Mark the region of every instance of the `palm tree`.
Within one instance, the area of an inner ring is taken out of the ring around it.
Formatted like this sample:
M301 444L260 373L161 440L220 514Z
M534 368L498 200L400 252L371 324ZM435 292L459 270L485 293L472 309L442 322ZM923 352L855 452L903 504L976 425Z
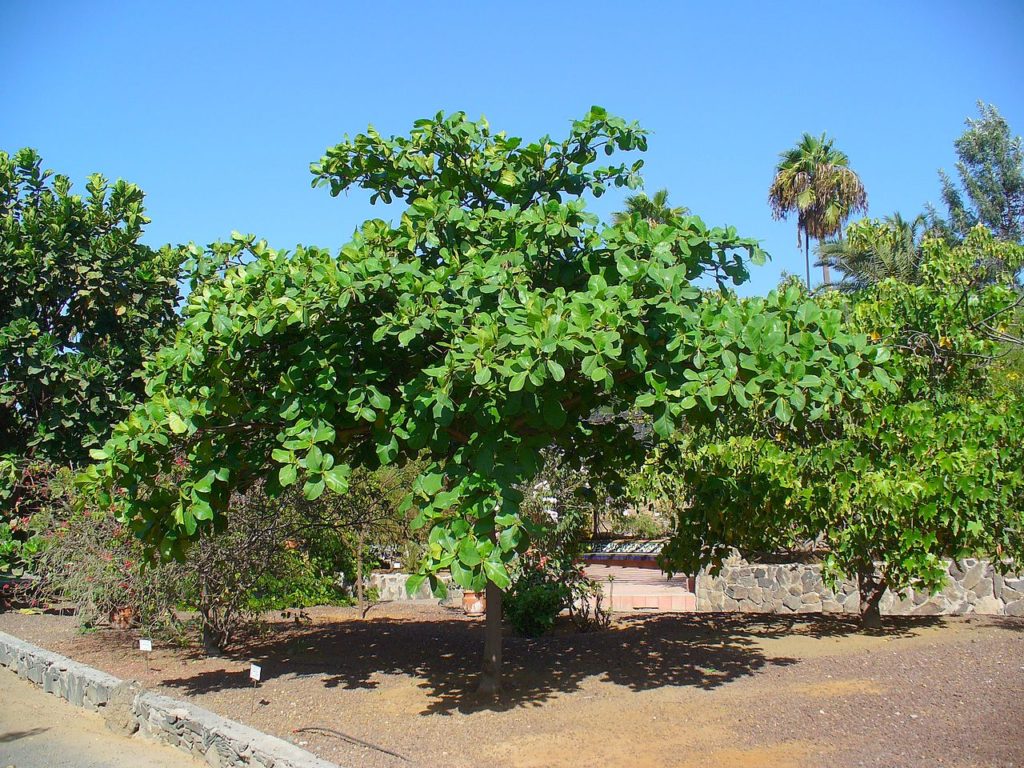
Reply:
M781 154L769 192L769 200L774 219L782 219L795 212L797 216L797 246L804 246L807 274L807 283L810 288L810 270L809 241L812 237L819 240L840 234L844 223L853 212L867 210L867 199L864 187L856 173L850 169L848 156L833 147L833 141L823 134L819 138L805 133L797 145ZM828 264L823 264L823 278L826 287L830 281Z
M897 213L880 220L864 219L847 226L846 238L819 243L817 266L830 267L843 273L840 289L856 291L891 277L909 284L919 283L922 257L921 239L929 224L926 216L920 215L909 221Z
M624 211L613 213L613 222L618 224L630 219L635 216L648 221L652 226L676 223L680 218L689 214L689 210L685 207L670 208L668 204L668 189L660 189L651 198L642 192L626 198Z

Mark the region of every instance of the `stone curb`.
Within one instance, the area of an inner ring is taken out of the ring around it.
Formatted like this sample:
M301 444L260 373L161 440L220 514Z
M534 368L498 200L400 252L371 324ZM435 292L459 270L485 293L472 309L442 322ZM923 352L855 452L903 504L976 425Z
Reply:
M321 759L292 744L216 714L198 706L141 689L130 698L129 726L127 732L139 731L143 735L171 745L216 768L238 767L265 768L339 768L335 764ZM66 700L75 706L102 712L129 684L111 675L26 642L0 631L0 666L7 667L19 676Z

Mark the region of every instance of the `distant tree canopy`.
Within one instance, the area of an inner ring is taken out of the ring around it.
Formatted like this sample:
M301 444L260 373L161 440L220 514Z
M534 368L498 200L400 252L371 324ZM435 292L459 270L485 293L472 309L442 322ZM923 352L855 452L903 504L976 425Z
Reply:
M796 213L797 221L797 247L804 246L807 274L807 286L810 287L810 238L820 240L840 234L845 221L854 213L867 210L867 195L859 176L849 166L849 157L834 146L833 140L823 133L819 138L806 132L795 146L781 153L769 191L769 201L774 219L782 219ZM828 262L822 262L824 282L827 286L830 282Z
M613 222L617 224L622 223L627 217L636 216L646 220L653 226L661 224L675 224L684 216L689 215L690 211L685 207L671 207L668 202L668 189L660 189L651 198L641 192L627 197L623 211L613 214Z
M863 219L853 222L846 227L846 237L822 242L818 246L819 266L826 264L841 274L841 280L836 286L842 290L856 292L890 277L910 285L920 282L923 253L921 241L928 222L923 214L909 221L897 213L881 220Z
M1024 149L1021 137L1012 135L1009 125L996 107L978 101L980 118L966 120L967 130L954 142L958 160L956 165L958 185L943 171L939 171L942 184L942 197L947 209L947 218L943 219L932 210L932 215L941 231L950 237L963 239L976 224L984 225L999 239L1015 242L1024 242Z

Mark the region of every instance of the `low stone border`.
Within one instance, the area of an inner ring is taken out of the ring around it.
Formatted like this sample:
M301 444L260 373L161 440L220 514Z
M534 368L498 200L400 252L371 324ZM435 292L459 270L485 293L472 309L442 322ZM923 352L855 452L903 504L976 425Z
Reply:
M111 727L129 733L135 732L171 745L216 768L243 766L254 768L339 768L335 764L325 761L294 745L213 713L195 705L143 690L136 683L128 683L108 674L0 632L0 665L76 706L103 713Z

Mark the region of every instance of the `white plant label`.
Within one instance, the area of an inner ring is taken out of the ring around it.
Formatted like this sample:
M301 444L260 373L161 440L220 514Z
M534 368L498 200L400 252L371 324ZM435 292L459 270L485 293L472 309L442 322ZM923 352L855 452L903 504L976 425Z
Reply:
M249 677L254 681L260 681L261 677L261 667L255 664L251 664L250 667Z
M140 651L149 652L153 651L152 643L152 639L139 639L139 647Z

